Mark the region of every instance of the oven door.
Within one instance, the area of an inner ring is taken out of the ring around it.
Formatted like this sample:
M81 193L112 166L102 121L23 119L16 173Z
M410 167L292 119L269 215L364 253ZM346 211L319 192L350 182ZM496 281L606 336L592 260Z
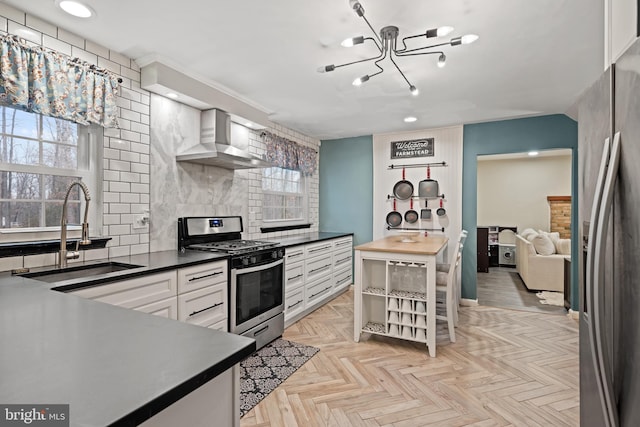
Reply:
M231 298L230 329L232 333L240 334L283 312L283 259L268 264L243 268L231 269Z

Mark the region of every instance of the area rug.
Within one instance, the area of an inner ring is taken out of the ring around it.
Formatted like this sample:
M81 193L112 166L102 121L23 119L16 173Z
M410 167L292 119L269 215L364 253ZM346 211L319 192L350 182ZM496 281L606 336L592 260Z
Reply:
M242 417L319 351L318 348L296 343L279 338L259 350L240 363L240 416Z
M561 292L543 291L536 294L539 299L541 304L557 306L564 306L564 294Z

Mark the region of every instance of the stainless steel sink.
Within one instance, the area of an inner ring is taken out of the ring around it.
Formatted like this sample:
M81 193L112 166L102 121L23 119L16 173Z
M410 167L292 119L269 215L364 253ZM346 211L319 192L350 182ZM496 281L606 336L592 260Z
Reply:
M143 266L116 262L105 262L103 263L75 266L59 269L46 270L21 274L21 276L49 283L55 283L69 280L87 278L104 274L142 267Z

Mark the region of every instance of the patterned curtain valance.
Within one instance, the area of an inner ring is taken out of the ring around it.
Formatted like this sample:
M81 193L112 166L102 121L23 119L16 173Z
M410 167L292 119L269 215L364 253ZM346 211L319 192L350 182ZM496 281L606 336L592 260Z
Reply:
M281 168L300 171L304 175L311 175L316 172L317 156L317 152L311 148L299 145L295 142L265 131L262 135L266 145L266 159Z
M1 44L0 61L0 103L27 111L64 119L86 125L93 123L106 127L118 127L116 97L119 87L118 77L112 73L105 70L101 70L90 64L41 47L30 47L24 40L12 35L1 35L0 40Z

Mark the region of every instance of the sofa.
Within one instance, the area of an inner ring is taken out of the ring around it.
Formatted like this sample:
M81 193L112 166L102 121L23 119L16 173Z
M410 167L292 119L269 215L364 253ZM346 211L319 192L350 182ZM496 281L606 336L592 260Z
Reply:
M564 288L564 259L570 256L570 239L559 239L558 233L548 233L540 231L527 232L528 228L521 234L516 235L516 265L518 273L529 290L541 290L563 292Z

